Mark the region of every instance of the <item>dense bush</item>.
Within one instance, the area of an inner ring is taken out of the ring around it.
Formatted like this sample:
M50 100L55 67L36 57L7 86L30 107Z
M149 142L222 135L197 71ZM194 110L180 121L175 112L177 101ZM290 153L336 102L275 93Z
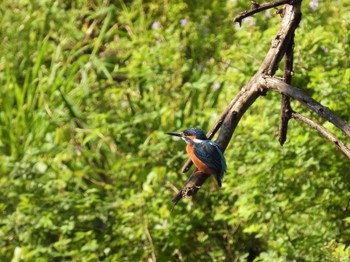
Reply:
M194 200L184 200L171 212L171 198L186 180L187 174L181 174L180 169L185 159L184 144L164 135L164 131L177 131L196 126L207 130L230 101L258 68L278 28L280 19L273 9L244 20L241 28L232 22L234 16L249 7L250 1L104 1L100 0L90 1L16 1L4 0L0 5L1 20L0 81L0 200L0 261L152 261L223 261L227 260L252 261L346 261L350 256L349 240L350 236L350 179L349 162L330 142L308 127L296 121L291 121L287 142L283 148L279 146L277 136L280 101L279 94L271 93L258 100L242 119L225 154L228 166L222 189L218 189L213 180L208 180ZM296 33L294 83L350 123L350 81L349 56L350 50L349 1L314 1L303 1L303 19ZM349 139L329 124L309 113L298 102L293 102L293 109L317 120L349 145Z

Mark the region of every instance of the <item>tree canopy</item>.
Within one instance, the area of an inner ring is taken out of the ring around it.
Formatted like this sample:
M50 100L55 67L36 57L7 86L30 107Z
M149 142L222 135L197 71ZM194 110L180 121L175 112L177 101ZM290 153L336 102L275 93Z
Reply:
M276 9L270 9L242 20L241 26L233 21L236 15L251 8L251 1L189 1L142 1L84 0L66 1L17 1L3 0L0 5L1 36L0 65L0 200L0 260L11 261L289 261L345 261L350 258L350 161L328 140L318 132L301 122L290 119L286 143L282 147L278 140L281 104L278 92L270 92L256 100L241 119L225 152L228 168L220 190L212 178L208 179L194 198L181 200L172 212L172 200L189 176L180 171L186 158L184 145L165 135L165 131L182 131L190 126L209 130L229 103L258 70L280 26L281 18ZM294 62L292 84L331 110L346 122L350 123L350 23L350 1L304 1L301 6L302 18L295 33ZM349 147L349 138L338 129L296 101L291 100L292 108L328 130ZM283 77L283 64L276 71L276 77Z

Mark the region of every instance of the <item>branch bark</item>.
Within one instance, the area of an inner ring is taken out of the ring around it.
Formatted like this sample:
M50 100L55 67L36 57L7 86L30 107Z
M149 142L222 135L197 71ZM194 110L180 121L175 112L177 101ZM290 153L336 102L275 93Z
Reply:
M289 121L291 118L292 111L293 111L290 104L290 99L289 97L282 94L281 103L280 125L279 128L279 142L281 146L284 144L287 138L288 125ZM295 32L294 32L293 32L290 43L287 47L286 54L285 52L284 71L283 77L284 81L288 84L291 84L293 71L294 43L294 36ZM296 27L294 30L295 31Z
M194 196L200 188L203 183L211 176L209 175L204 173L196 172L196 170L195 170L186 182L184 186L172 200L173 205L175 206L181 199L182 198L188 198Z

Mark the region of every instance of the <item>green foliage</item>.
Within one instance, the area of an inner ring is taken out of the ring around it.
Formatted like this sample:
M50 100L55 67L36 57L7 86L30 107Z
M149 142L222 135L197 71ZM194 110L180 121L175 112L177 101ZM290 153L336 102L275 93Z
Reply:
M15 1L3 0L0 6L1 39L0 62L0 210L0 261L149 261L154 258L160 261L234 261L320 261L326 258L330 261L349 261L350 214L348 201L350 196L349 163L330 142L302 123L291 121L286 145L281 149L277 140L280 99L278 94L270 93L256 102L243 118L225 154L228 166L221 191L211 179L203 187L194 200L183 200L171 213L171 198L184 183L187 175L179 172L184 159L184 144L164 135L164 131L178 131L195 125L207 130L230 101L258 68L278 28L280 19L272 10L244 20L242 28L232 23L233 16L249 7L249 1L81 1ZM314 11L309 1L303 1L303 20L296 33L294 83L349 122L350 106L349 88L350 84L349 56L350 50L349 1L321 2ZM343 133L294 102L293 108L321 123L349 145Z

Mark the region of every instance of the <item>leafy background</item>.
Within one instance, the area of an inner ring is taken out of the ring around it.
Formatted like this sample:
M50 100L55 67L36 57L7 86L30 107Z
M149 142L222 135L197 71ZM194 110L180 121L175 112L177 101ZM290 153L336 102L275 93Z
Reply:
M171 199L189 174L181 174L180 169L185 159L184 144L164 135L164 131L177 131L196 126L208 130L225 107L258 68L279 26L280 18L271 10L246 19L240 27L232 22L233 17L250 6L250 1L199 1L181 0L177 1L39 0L2 0L0 6L0 82L2 87L0 91L0 261L195 261L348 261L350 257L350 179L349 162L330 142L300 122L291 120L287 143L281 148L277 139L280 99L278 94L271 92L257 101L243 117L225 154L228 166L222 189L218 190L212 178L203 186L194 200L184 200L171 212ZM350 1L314 1L302 1L303 19L296 33L294 83L350 123L350 57ZM350 146L348 139L332 126L294 102L293 109L312 118L329 129Z

